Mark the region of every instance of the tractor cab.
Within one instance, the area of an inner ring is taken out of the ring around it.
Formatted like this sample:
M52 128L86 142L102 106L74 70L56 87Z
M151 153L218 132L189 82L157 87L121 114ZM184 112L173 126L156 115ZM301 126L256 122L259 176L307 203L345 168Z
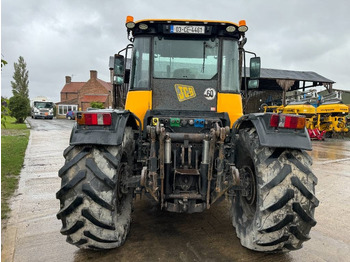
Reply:
M248 28L243 20L237 24L230 22L186 20L145 20L134 22L132 17L128 17L126 23L129 39L133 43L130 79L124 79L129 85L125 108L137 115L143 121L148 110L150 116L153 112L176 111L181 115L187 115L192 112L200 114L207 112L209 117L221 112L220 118L229 126L243 115L240 85L241 80L240 73L240 50L242 51L244 35ZM145 119L145 126L153 120L151 116ZM124 59L121 55L115 58ZM123 59L120 63L126 63Z

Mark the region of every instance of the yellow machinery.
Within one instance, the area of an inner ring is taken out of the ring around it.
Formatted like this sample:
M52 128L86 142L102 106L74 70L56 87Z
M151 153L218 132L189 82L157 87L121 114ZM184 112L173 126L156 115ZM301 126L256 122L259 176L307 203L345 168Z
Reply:
M268 105L264 106L263 105L264 111L265 113L270 112L277 113L281 113L283 110L284 106L282 105L278 106L276 105L266 106Z
M317 108L317 122L316 126L320 131L333 132L348 132L349 130L347 127L347 121L346 117L349 112L349 107L344 104L340 103L328 102L321 105Z
M306 102L292 102L285 106L264 106L264 113L268 112L288 114L304 115L306 118L306 128L310 130L318 129L320 131L340 133L343 132L348 132L349 128L347 126L347 116L349 113L349 107L341 102L327 102L321 105L316 108L308 103Z
M314 129L315 127L314 123L315 121L314 120L316 116L316 108L308 103L302 102L304 103L296 102L292 102L286 106L282 109L282 113L287 114L305 115L306 119L306 128L309 129Z
M244 45L247 41L245 34L248 28L243 19L238 24L225 21L163 19L149 19L134 22L133 17L128 16L126 22L127 35L130 43L110 60L110 67L113 72L113 99L118 102L117 93L125 85L129 85L124 109L115 102L115 109L102 109L77 113L77 123L73 128L69 147L64 151L65 163L58 174L61 178L61 187L56 196L60 201L60 210L56 217L62 221L61 233L67 236L67 242L84 249L109 249L121 246L125 241L130 227L133 198L137 195L147 195L158 203L160 209L168 212L189 213L203 212L225 198L230 200L230 215L238 237L242 245L254 251L271 252L285 252L302 248L303 242L309 239L310 229L315 226L314 211L319 202L315 195L316 176L311 172L311 160L303 150L312 150L310 139L305 127L305 117L292 114L257 113L243 115L241 91L258 87L260 74L260 57L250 58L249 81L242 86L241 75L246 70ZM131 70L125 66L131 55Z

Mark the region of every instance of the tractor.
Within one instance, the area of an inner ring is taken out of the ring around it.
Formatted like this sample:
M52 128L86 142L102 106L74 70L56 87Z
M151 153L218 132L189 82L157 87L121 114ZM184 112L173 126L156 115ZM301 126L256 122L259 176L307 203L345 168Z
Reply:
M312 150L311 142L305 127L305 116L290 114L264 113L243 114L242 94L248 95L247 89L259 88L260 58L245 49L247 25L244 19L238 22L167 19L148 19L135 22L132 16L128 16L126 22L127 36L131 43L113 57L111 65L114 76L115 108L77 112L76 121L71 134L69 147L64 151L65 163L58 173L61 180L61 187L56 195L60 202L60 209L56 217L62 221L61 232L69 243L83 249L110 249L122 246L130 229L133 201L137 195L148 195L165 212L190 213L202 212L224 199L229 199L232 223L243 246L252 250L264 252L285 252L302 248L302 243L310 239L309 232L316 223L314 212L319 203L315 195L316 178L311 169L312 160L305 150ZM245 57L250 54L250 79L241 80L246 68ZM121 106L117 93L127 85L126 105Z

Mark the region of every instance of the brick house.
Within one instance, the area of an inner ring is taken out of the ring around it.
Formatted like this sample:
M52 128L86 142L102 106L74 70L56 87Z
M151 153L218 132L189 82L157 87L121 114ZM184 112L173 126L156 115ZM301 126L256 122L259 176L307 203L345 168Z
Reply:
M66 82L60 93L61 101L57 105L58 109L57 114L58 117L65 117L66 113L71 110L85 110L90 107L90 102L99 102L103 103L105 108L108 108L112 106L112 84L97 78L97 71L93 70L90 70L90 79L86 82L72 82L70 76L65 77Z
M90 78L78 91L78 104L82 111L87 110L90 106L90 102L99 102L103 103L105 108L112 107L112 84L104 81L97 78L97 71L91 70L90 73Z
M60 96L61 100L57 105L58 109L57 112L57 116L60 116L65 117L66 113L71 110L78 110L78 92L81 87L86 83L84 82L72 82L70 76L66 76L65 79L66 81L64 86L61 91Z

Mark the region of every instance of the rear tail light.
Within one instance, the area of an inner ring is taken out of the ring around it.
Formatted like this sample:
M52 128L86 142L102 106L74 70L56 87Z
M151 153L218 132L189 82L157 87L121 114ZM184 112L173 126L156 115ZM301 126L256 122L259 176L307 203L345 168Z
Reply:
M293 129L301 129L305 128L306 121L305 116L297 115L290 115L276 114L272 114L271 117L270 121L270 125L271 127L275 127Z
M77 119L77 123L80 125L104 125L102 126L111 125L112 123L112 117L111 113L79 113Z

